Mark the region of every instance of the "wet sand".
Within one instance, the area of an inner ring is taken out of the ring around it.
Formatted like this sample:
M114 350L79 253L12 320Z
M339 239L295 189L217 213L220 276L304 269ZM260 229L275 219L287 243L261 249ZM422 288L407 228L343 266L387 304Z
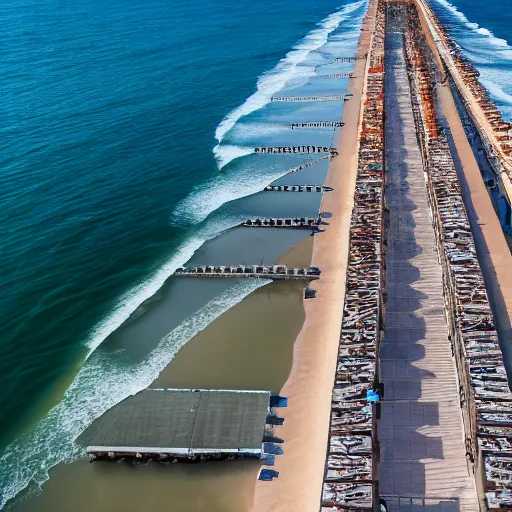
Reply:
M32 496L19 504L6 509L24 512L129 512L133 511L144 512L164 510L170 512L242 512L250 506L251 491L254 487L259 466L258 461L232 461L191 464L173 464L166 466L154 463L147 466L133 466L122 463L99 463L91 464L86 460L81 460L69 465L61 464L51 472L51 479L45 484L43 493L37 496Z
M240 389L266 389L278 393L290 372L292 361L293 344L304 319L302 301L304 284L300 282L273 282L255 291L248 297L218 318L205 329L189 341L178 353L175 358L153 383L153 387Z
M275 469L280 472L279 479L272 482L257 482L253 508L253 512L310 512L319 508L326 452L331 399L341 324L348 256L350 219L352 211L357 167L358 139L366 60L358 59L354 69L354 76L346 91L354 95L345 105L342 119L345 123L337 145L339 154L331 163L325 185L334 187L334 191L323 195L321 211L332 213L325 231L314 237L313 263L322 269L322 278L311 285L317 292L317 298L305 302L306 319L295 345L292 371L281 393L289 399L288 407L283 413L285 424L276 434L284 439L284 455L277 458ZM368 51L376 4L370 7L372 16L364 21L356 56L363 57Z
M50 480L44 485L41 493L9 507L8 511L29 512L36 510L43 512L93 511L98 512L135 512L164 509L169 512L244 512L250 509L259 466L259 461L233 461L162 465L154 463L147 466L134 466L123 463L90 463L84 459L70 464L60 464L50 472ZM303 294L304 282L272 282L259 289L222 315L188 342L154 382L151 386L168 387L193 387L243 389L269 389L278 392L288 377L292 363L293 345L304 320ZM312 237L307 237L278 259L283 263L303 266L311 263Z

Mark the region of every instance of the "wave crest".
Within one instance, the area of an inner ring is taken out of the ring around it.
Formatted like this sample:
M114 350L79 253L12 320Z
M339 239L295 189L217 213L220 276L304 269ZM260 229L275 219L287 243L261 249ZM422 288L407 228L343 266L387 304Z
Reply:
M274 68L264 73L257 81L257 90L242 104L226 115L216 128L215 136L219 144L213 150L216 158L219 152L219 146L225 136L233 127L239 119L263 107L270 102L273 95L282 89L290 79L303 75L306 79L314 73L314 66L301 66L310 53L319 48L327 42L329 34L337 28L346 16L365 4L367 0L358 0L329 15L318 24L318 28L314 29L298 42ZM219 161L219 168L221 168L232 160L235 156L230 160L226 159Z

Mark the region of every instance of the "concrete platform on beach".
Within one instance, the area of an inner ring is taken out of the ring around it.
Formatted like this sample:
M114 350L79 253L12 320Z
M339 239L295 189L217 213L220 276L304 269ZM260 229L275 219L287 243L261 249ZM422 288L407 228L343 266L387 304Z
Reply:
M429 207L423 166L416 135L402 39L396 26L388 29L386 48L386 103L387 119L386 134L387 198L390 214L386 262L388 297L384 338L381 348L381 378L386 388L379 430L381 444L380 493L387 500L389 510L476 512L478 508L476 489L466 461L456 368L452 356L444 310L442 271L438 258Z
M269 409L270 391L247 391L151 388L140 392L122 401L93 422L78 439L79 444L86 445L89 455L116 458L126 455L157 455L181 458L204 456L235 455L258 458L261 454L266 420Z

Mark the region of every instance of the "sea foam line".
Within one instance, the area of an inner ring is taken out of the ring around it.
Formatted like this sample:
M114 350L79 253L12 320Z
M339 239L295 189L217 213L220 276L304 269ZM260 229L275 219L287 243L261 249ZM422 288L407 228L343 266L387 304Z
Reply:
M0 459L0 510L9 501L32 483L41 486L49 477L48 472L51 468L64 461L70 461L84 455L83 450L73 442L93 420L124 399L148 387L151 383L169 363L184 344L226 311L241 301L254 291L271 281L263 279L244 279L229 288L206 304L179 325L161 340L157 348L138 364L122 365L116 360L115 355L95 352L81 369L59 403L39 422L25 434L9 445Z
M292 78L307 70L305 83L314 72L314 66L298 66L310 53L326 43L330 34L351 14L367 4L367 0L359 0L345 6L319 23L319 28L315 29L295 45L293 50L272 69L258 79L257 91L241 105L227 115L217 127L216 136L219 143L213 150L220 170L236 158L253 153L254 148L249 146L247 141L242 140L240 145L228 144L220 144L227 132L237 125L240 131L236 133L234 138L255 131L259 134L277 131L275 122L266 123L258 122L249 125L237 124L238 120L270 102L273 95L280 90ZM286 174L290 168L283 168L273 162L266 163L264 168L248 159L235 170L229 169L199 186L177 205L171 215L171 223L182 226L183 222L196 224L202 221L213 212L228 202L248 196L260 191L268 184ZM354 53L360 31L350 29L350 40L343 41L345 48L353 46ZM358 27L366 10L361 8L361 13L353 20L354 26Z
M510 60L512 60L512 48L505 39L495 37L491 31L469 20L465 14L447 0L436 0L437 3L449 12L467 29L478 35L477 38L468 39L462 34L460 42L464 44L463 52L470 58L481 74L480 81L489 92L492 98L497 101L497 105L503 115L510 116L512 112L512 95L504 90L511 87L512 71L505 68L510 66ZM480 68L479 64L486 64Z
M229 113L219 124L216 129L215 136L218 142L213 151L220 169L232 160L238 156L234 153L228 155L222 152L220 145L226 133L230 131L240 118L244 117L270 103L272 96L283 88L290 79L303 74L306 80L314 73L314 66L300 66L311 53L326 43L329 35L337 28L347 15L366 4L366 0L358 0L329 15L318 24L318 28L314 29L298 42L274 68L264 73L257 81L257 90L239 106Z
M438 4L442 5L444 7L449 11L461 22L468 28L481 36L485 36L492 45L500 48L507 49L512 49L508 43L505 39L495 37L493 33L489 30L483 27L480 27L479 24L470 21L465 14L458 10L457 7L452 4L446 0L436 0Z

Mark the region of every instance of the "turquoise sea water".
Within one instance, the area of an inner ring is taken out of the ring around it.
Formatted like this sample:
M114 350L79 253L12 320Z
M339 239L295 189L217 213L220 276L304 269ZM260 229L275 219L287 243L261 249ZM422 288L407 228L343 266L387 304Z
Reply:
M508 0L495 0L488 2L479 2L475 0L428 0L433 9L447 28L450 34L462 48L464 53L473 63L480 72L480 79L507 120L512 120L512 38L510 34L510 27L512 23L512 12Z
M353 55L366 1L333 0L264 2L196 0L189 1L79 0L73 4L54 0L6 0L0 3L1 34L0 55L0 218L3 226L0 247L0 506L30 484L43 482L50 467L78 454L72 442L91 419L132 392L146 387L187 339L259 285L247 282L213 293L194 315L179 324L140 364L130 366L103 354L101 344L142 302L152 296L179 265L184 264L205 241L239 221L242 210L259 206L256 194L241 208L234 200L254 193L305 160L293 156L259 157L249 154L254 145L330 143L332 130L287 132L286 122L340 119L342 104L269 104L272 94L340 94L347 84L310 79L316 65L323 65L321 74L351 70L350 66L328 65L333 56ZM512 17L504 0L497 0L485 7L473 0L430 0L435 10L482 73L483 79L507 117L512 117L512 41L506 42Z
M0 3L2 26L0 100L0 217L2 221L0 288L0 507L28 486L44 482L49 468L80 453L72 440L99 414L128 395L148 386L184 342L262 283L249 281L210 289L194 307L184 303L180 314L192 307L192 313L157 342L137 348L137 360L102 343L206 241L253 213L265 214L265 203L257 192L290 169L316 157L251 155L253 146L299 144L330 145L334 130L289 130L289 122L339 120L344 102L288 104L270 102L272 95L340 94L346 89L347 80L312 80L317 65L323 74L350 71L352 64L332 64L334 56L353 56L366 1L261 2L90 0L72 4L53 0L11 0ZM283 214L295 208L293 196L286 196L278 206ZM312 169L325 174L325 160Z

